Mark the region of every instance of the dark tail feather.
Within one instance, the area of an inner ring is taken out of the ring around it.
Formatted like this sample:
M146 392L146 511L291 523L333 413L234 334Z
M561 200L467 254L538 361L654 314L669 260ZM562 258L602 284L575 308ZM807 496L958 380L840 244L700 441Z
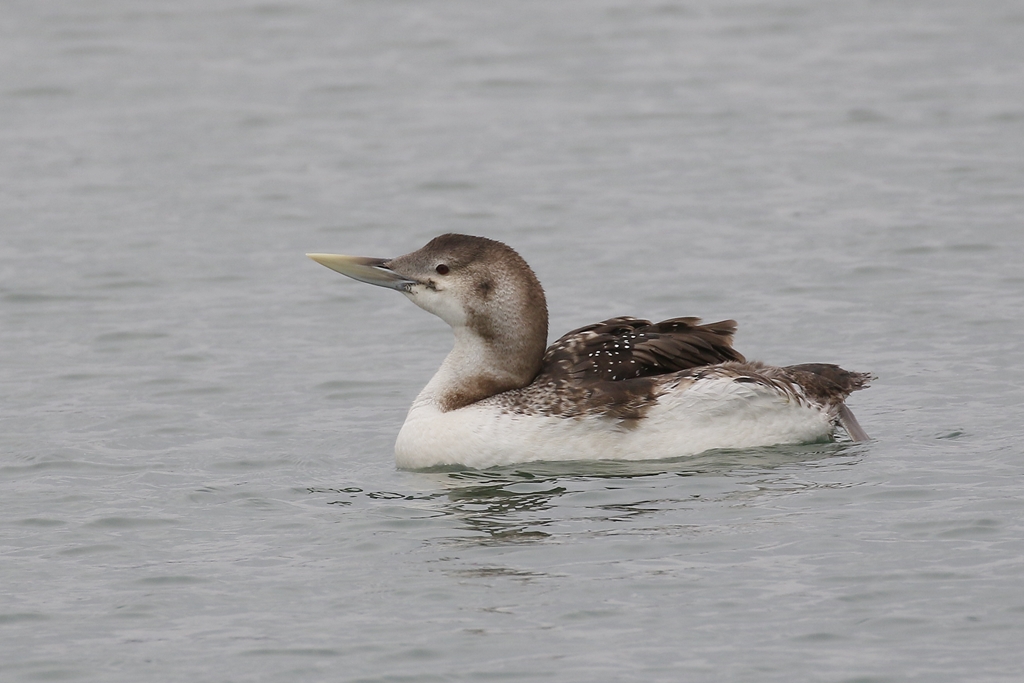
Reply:
M856 442L866 441L870 438L858 422L851 410L847 407L845 403L841 403L839 407L838 417L840 425L846 430L852 440Z

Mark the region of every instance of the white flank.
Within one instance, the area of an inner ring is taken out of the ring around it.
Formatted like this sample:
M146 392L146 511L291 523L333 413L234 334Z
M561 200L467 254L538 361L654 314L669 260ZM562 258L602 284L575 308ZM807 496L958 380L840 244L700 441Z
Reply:
M755 383L739 383L730 378L707 378L669 392L633 427L600 417L567 418L506 412L487 400L450 412L441 412L425 390L414 403L396 441L396 457L399 467L414 469L453 464L479 468L533 461L600 460L642 460L687 456L718 448L744 448L780 444L806 443L827 438L833 433L833 418L822 408L792 399L768 386Z

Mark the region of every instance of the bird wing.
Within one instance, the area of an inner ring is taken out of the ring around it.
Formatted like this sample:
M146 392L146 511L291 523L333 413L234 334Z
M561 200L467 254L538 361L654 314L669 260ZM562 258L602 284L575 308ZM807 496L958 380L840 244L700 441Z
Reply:
M559 339L546 350L540 374L554 378L614 381L655 376L728 361L744 361L744 357L732 348L732 338L736 328L736 321L728 320L702 325L699 318L689 317L670 319L657 323L630 317L617 317L571 331Z

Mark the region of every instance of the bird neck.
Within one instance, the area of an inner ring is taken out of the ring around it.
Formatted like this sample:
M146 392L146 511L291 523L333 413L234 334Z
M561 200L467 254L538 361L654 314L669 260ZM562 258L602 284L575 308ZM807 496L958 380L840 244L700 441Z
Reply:
M461 326L453 329L455 340L454 346L435 375L420 394L417 403L426 401L434 404L443 412L459 409L491 396L528 385L539 372L546 344L546 319L542 330L517 330L521 335L506 334L485 338L473 329Z

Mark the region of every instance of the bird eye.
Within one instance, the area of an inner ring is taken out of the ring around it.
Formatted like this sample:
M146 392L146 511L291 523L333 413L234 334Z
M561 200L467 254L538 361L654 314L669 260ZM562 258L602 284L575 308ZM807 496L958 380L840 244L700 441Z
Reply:
M448 274L450 270L448 266L444 264L438 264L435 269L438 274L443 275Z

